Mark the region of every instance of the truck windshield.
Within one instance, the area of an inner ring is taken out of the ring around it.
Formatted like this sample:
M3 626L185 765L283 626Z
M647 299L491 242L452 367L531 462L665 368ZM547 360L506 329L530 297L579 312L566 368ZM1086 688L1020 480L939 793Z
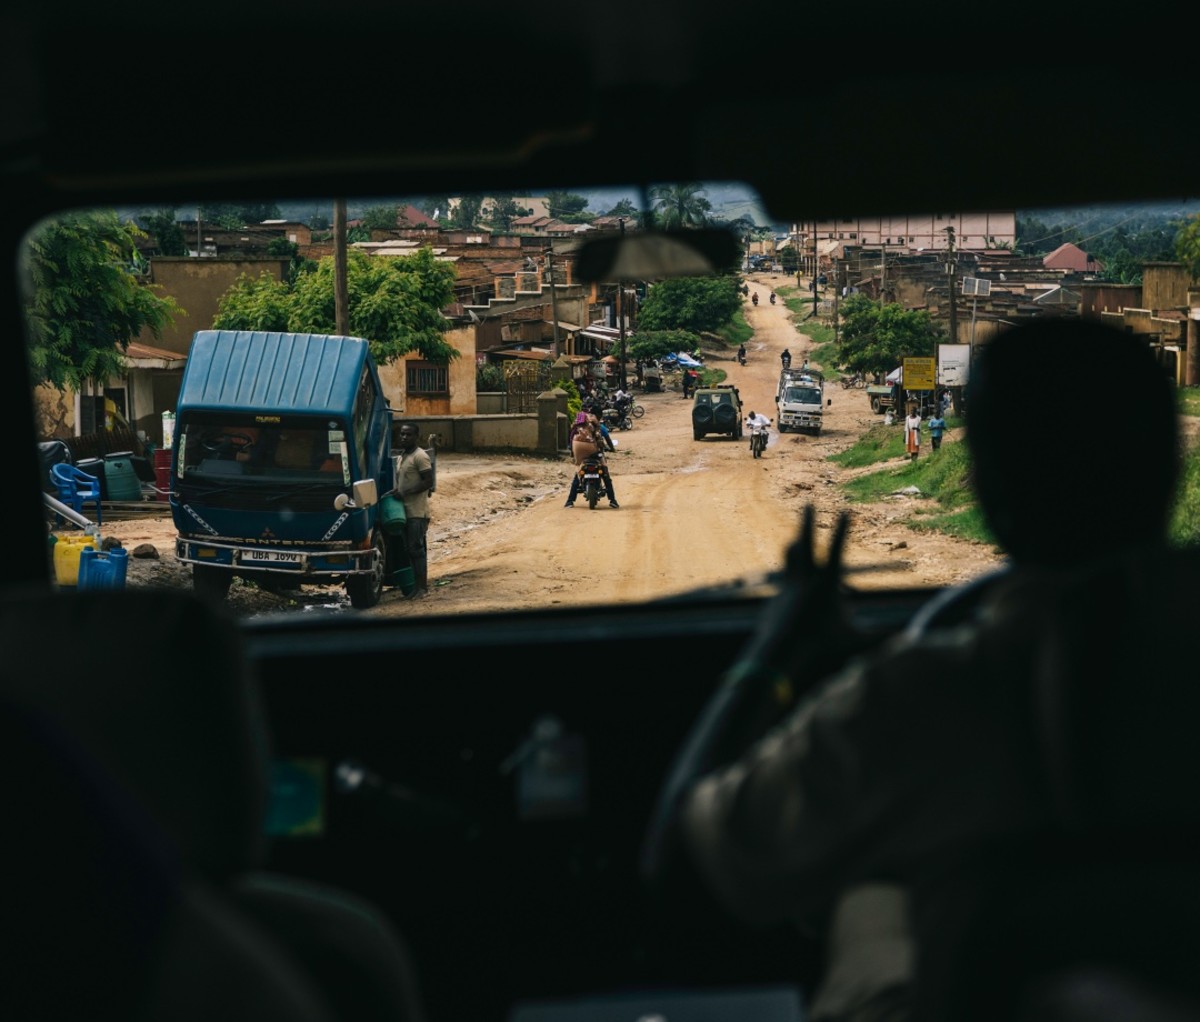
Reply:
M232 416L228 415L197 414L180 424L177 476L197 481L207 478L219 478L224 482L236 476L268 477L295 482L325 482L335 485L350 484L351 472L345 431L341 423L324 418L289 417L272 421L261 415Z
M821 404L821 394L819 390L811 387L792 387L787 389L785 397L785 401L789 403L810 403Z

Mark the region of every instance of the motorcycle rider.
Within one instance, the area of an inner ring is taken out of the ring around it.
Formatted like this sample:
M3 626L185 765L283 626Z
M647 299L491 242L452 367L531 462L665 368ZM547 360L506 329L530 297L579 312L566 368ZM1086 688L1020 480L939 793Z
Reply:
M752 301L755 306L757 306L759 301L757 292L754 292L752 296Z
M739 346L737 354L737 359L741 365L746 365L746 351L744 343Z
M776 294L772 291L769 297L770 304L774 305L776 302Z
M571 436L576 468L564 508L572 508L580 491L582 483L578 468L589 454L585 453L587 444L592 445L606 469L601 475L610 507L617 510L620 506L615 497L611 471L604 456L605 450L615 451L616 445L607 429L595 413L581 413L572 429ZM577 441L581 442L581 447L575 447Z
M791 355L790 350L785 348L780 356L781 360L782 368L786 369L790 368L791 360Z
M753 432L756 427L761 427L768 431L771 423L770 419L751 410L748 415L746 421L746 425L747 431L750 435L750 447L753 451Z

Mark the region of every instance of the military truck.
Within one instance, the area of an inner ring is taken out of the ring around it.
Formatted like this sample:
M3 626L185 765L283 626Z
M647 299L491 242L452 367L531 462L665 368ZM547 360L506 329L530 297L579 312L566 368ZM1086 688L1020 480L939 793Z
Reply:
M819 436L823 423L823 411L827 404L831 405L832 401L824 397L824 375L819 371L806 367L781 370L776 394L777 416L777 426L781 434L789 431L804 432Z

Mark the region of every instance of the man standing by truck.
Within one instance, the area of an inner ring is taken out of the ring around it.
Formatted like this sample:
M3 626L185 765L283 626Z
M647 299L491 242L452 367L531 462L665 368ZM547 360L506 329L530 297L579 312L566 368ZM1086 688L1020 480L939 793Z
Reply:
M405 422L399 427L398 437L400 452L395 458L395 494L404 502L406 518L404 537L408 563L412 570L415 588L410 598L422 598L428 594L427 564L427 532L429 517L428 497L433 481L433 467L428 453L418 446L419 428L414 422Z

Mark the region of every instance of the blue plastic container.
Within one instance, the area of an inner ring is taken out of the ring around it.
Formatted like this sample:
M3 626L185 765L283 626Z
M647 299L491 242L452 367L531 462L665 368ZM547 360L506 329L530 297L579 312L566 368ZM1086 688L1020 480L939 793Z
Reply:
M78 590L119 590L125 587L128 558L127 551L119 548L98 552L92 547L84 547L80 553L79 558Z

